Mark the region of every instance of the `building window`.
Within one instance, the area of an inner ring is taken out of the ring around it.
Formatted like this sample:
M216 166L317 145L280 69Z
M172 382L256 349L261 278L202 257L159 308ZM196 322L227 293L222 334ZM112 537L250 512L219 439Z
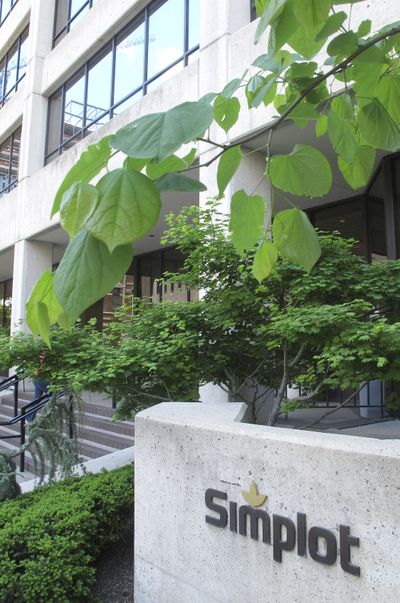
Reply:
M14 6L17 4L18 0L0 0L0 26L1 26L10 13Z
M18 38L6 54L0 61L0 106L2 106L8 101L18 88L26 73L27 59L28 31L28 27Z
M103 125L110 119L121 112L176 71L187 65L199 47L199 0L153 0L143 11L108 43L70 79L49 98L49 105L47 139L45 162L49 162L84 137Z
M56 0L54 22L53 47L57 45L65 36L81 19L92 7L96 0Z
M375 261L400 258L400 153L383 157L364 193L358 197L308 210L312 223L322 230L328 231L337 230L345 237L355 239L354 251L369 261Z
M255 4L255 0L250 0L250 20L253 21L258 18Z
M21 138L21 126L8 138L0 144L0 195L13 189L17 185L18 179L18 174Z

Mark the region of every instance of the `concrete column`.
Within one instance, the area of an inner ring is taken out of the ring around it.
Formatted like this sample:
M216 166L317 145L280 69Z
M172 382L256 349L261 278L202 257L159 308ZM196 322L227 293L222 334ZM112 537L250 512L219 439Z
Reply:
M19 169L19 181L30 176L44 165L47 113L47 98L41 95L43 63L45 58L52 48L53 25L55 4L54 0L36 0L31 6L30 27L26 84L26 96L24 102L21 149Z
M29 331L25 322L26 310L25 305L34 286L37 280L44 270L52 270L52 244L43 242L27 240L23 240L16 243L14 249L13 283L12 296L11 331Z

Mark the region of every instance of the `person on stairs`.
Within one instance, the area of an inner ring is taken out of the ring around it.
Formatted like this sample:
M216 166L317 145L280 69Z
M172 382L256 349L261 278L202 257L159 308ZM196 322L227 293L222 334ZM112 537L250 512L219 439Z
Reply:
M33 376L34 392L34 401L40 399L43 395L48 393L49 382L44 378L46 357L46 352L42 351L39 355L38 360L38 364L37 368L34 372ZM26 418L26 422L32 422L36 415L36 411L35 411L28 414Z

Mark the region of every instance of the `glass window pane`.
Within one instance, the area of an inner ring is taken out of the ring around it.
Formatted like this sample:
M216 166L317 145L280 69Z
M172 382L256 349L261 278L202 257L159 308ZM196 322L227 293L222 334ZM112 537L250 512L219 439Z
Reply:
M77 132L82 129L83 125L84 99L84 75L82 74L75 82L69 85L68 89L66 89L65 100L63 138L64 142L69 140L76 135Z
M189 5L189 39L188 48L189 50L199 44L200 33L199 29L200 21L200 0L190 0Z
M143 90L140 90L135 94L130 97L125 101L116 107L113 111L113 115L119 115L128 108L141 98L143 97Z
M89 9L89 0L72 0L71 4L70 21L71 19L70 27L71 29L85 16Z
M120 41L118 43L116 49L115 83L114 94L114 105L122 100L130 93L143 84L144 46L145 30L143 22Z
M11 163L10 182L12 183L18 181L18 173L20 152L21 134L21 127L13 134L12 139L11 159Z
M8 58L6 68L6 79L5 96L12 90L16 83L18 62L18 47L16 42L8 54Z
M1 21L3 21L7 16L11 9L12 5L12 4L11 0L3 0L2 2Z
M8 187L9 183L9 173L10 151L10 144L12 140L8 139L0 145L0 195Z
M62 91L61 89L53 95L49 100L48 140L47 145L47 155L59 147L60 143L62 119Z
M57 36L66 25L68 20L69 0L57 0L55 20L55 35Z
M94 65L89 69L88 78L87 106L86 109L86 123L90 123L96 121L104 112L109 110L110 106L111 77L112 63L111 45L107 50L105 55Z
M155 11L150 15L149 30L148 76L148 80L179 58L183 54L184 46L184 0L168 0L165 2L159 2L155 4Z
M352 250L359 255L366 257L367 254L364 228L365 224L363 216L363 199L356 200L348 201L329 207L316 209L312 213L314 221L314 225L321 230L328 231L338 230L344 238L353 238L357 241Z
M26 72L27 60L28 38L28 32L25 32L21 38L20 54L19 63L18 76L18 80L19 80L24 76Z
M5 81L5 59L3 59L0 64L0 102L2 102L3 98L4 87Z
M147 92L149 92L156 88L162 83L167 80L182 69L184 66L183 60L175 65L166 72L161 75L156 79L151 82L147 87Z

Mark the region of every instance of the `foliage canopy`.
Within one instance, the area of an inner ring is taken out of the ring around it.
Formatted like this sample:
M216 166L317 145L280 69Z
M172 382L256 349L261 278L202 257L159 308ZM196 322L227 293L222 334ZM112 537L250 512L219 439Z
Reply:
M259 18L254 42L263 44L263 51L244 74L227 83L221 91L211 92L197 102L186 102L164 112L143 116L89 147L65 177L56 195L52 213L61 210L61 222L72 238L54 278L43 275L32 292L29 302L27 321L33 333L40 333L49 344L49 327L57 322L64 325L109 291L125 271L132 258L131 244L154 227L160 213L160 191L204 190L202 183L195 184L183 174L193 167L196 151L181 157L184 145L201 143L216 151L205 167L218 160L217 182L208 195L221 198L240 164L245 146L256 136L251 133L239 143L218 142L210 138L210 131L229 133L244 109L237 91L244 88L249 111L272 104L279 115L256 134L265 134L266 176L272 184L272 198L255 197L242 190L232 193L231 222L233 245L240 255L257 246L254 273L260 282L269 276L279 257L289 258L309 272L318 260L321 250L314 231L305 214L295 207L278 213L275 222L280 227L272 228L270 219L274 190L279 189L300 197L318 198L326 194L332 186L332 171L329 163L320 150L309 145L297 144L289 154L272 155L272 138L285 120L290 119L300 128L314 122L317 137L327 133L343 177L355 189L365 185L369 179L377 150L395 151L400 148L399 80L400 25L395 23L373 32L371 20L364 20L356 30L351 28L351 12L344 11L339 0L308 2L301 0L257 0L255 4ZM122 155L123 166L109 171L93 186L89 182L107 167L108 161L116 154ZM325 47L326 61L318 54Z

